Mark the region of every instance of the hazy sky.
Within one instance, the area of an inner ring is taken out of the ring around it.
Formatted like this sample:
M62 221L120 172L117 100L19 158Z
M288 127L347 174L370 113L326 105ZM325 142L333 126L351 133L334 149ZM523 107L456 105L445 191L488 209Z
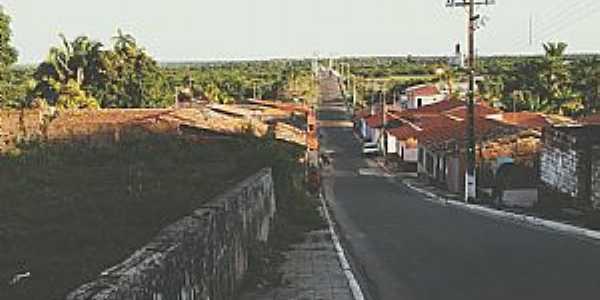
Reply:
M70 38L83 34L108 44L117 27L132 33L144 47L161 61L285 57L306 57L318 53L322 55L413 55L448 54L452 52L453 44L464 40L466 25L465 11L460 8L450 9L445 7L446 0L161 0L0 0L13 19L14 43L20 51L20 63L37 62L45 57L50 46L59 43L58 33L64 33ZM506 53L541 52L540 41L559 40L568 42L570 52L600 52L600 0L497 0L495 6L479 9L480 13L488 19L486 26L478 32L478 50L481 55ZM530 15L534 16L535 46L528 46L528 27Z

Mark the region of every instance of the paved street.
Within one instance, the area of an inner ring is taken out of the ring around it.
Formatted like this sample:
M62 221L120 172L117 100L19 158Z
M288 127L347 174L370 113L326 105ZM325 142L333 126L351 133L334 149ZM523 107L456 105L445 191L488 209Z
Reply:
M362 284L372 299L396 299L400 300L423 299L463 300L472 299L600 299L600 243L512 223L427 201L425 197L377 171L376 166L360 156L360 147L350 128L321 128L322 151L334 151L332 167L324 173L325 194L333 209L347 241L346 246L352 253L354 265L360 274ZM319 115L320 120L338 120L346 118L343 107L334 100L340 95L334 78L322 79L322 105Z

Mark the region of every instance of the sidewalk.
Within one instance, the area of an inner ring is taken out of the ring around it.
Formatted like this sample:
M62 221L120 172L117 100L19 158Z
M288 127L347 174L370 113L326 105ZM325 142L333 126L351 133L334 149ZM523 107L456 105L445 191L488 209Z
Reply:
M354 300L343 270L338 259L329 229L325 229L308 233L303 243L292 246L291 250L284 254L286 260L281 267L283 286L267 291L261 291L243 298L245 300Z
M483 204L470 204L463 201L460 196L448 192L444 190L430 185L414 178L405 178L396 175L395 179L403 183L410 188L427 196L429 200L439 202L439 203L470 211L474 213L525 225L533 227L549 229L559 233L571 235L596 241L600 241L600 231L595 230L580 226L580 224L571 224L565 220L555 220L548 218L548 216L506 208L498 208Z

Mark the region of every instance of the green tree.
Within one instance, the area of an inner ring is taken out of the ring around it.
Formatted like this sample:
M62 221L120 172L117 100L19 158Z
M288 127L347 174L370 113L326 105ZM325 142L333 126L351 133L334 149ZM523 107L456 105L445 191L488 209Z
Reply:
M11 19L9 15L4 12L2 6L0 6L0 106L4 106L13 104L20 99L13 98L20 92L12 81L13 77L11 70L11 66L17 61L18 55L17 51L11 44L11 39L12 33L10 25Z
M107 51L103 57L103 63L106 80L98 92L101 96L103 107L165 107L173 104L174 94L157 62L147 54L145 50L139 47L134 37L119 30L113 39L114 43L112 51Z
M584 109L584 113L590 114L600 112L600 59L597 55L596 56L580 60L573 64L571 72L573 75L573 87L575 91L581 95Z
M92 40L85 36L77 37L73 42L69 42L64 35L60 35L62 45L58 47L52 47L45 61L40 64L37 69L34 76L38 83L35 89L36 96L39 96L47 100L51 105L57 102L62 86L67 85L70 81L74 81L82 88L86 88L93 91L96 84L100 83L103 67L101 64L103 54L101 50L102 44Z
M83 90L81 88L80 84L75 80L71 79L65 84L60 84L59 94L56 102L56 106L61 109L73 109L90 108L94 109L99 108L98 101L94 98L90 96Z
M34 76L38 83L31 98L41 97L47 100L49 104L57 104L63 87L74 80L80 89L100 102L102 107L138 108L143 107L165 107L173 104L173 93L156 61L138 46L133 36L126 34L119 30L114 39L114 46L112 50L104 50L102 44L82 35L71 42L61 35L62 46L52 47L46 60L38 66Z
M568 44L560 42L558 43L548 43L544 44L545 55L540 67L540 72L541 86L540 95L542 100L541 107L545 112L560 113L563 105L572 100L572 91L570 88L570 76L565 59L565 54Z

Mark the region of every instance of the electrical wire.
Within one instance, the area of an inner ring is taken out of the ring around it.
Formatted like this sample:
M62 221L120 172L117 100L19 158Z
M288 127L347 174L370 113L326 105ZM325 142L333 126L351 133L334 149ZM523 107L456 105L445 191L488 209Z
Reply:
M572 15L581 9L584 5L588 5L595 0L582 0L575 4L566 2L568 3L563 2L563 4L553 8L547 9L542 13L536 14L537 19L542 21L537 24L534 34L536 36L541 36L548 30L552 30L557 24L556 20L563 20L570 15ZM529 45L529 32L520 36L513 42L513 46L520 46L518 47Z
M534 31L534 34L536 41L541 41L552 35L560 32L587 18L591 15L590 12L595 12L597 8L595 6L600 4L597 0L591 0L585 1L583 1L570 6L570 7L551 16L547 16L542 20L548 20L550 21L541 22L549 25L540 27L543 29ZM518 39L513 43L513 47L520 48L530 46L528 37ZM587 6L585 10L583 8Z

